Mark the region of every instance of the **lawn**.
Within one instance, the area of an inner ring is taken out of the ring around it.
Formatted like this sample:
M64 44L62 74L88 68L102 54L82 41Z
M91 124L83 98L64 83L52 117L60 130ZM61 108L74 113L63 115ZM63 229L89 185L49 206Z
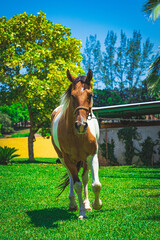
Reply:
M160 168L140 168L124 166L122 167L104 167L100 169L100 180L102 184L102 188L100 196L103 202L103 206L101 210L87 213L88 218L82 221L78 219L78 212L72 212L68 211L68 200L69 186L59 198L55 197L60 191L56 188L65 171L63 166L55 164L55 159L38 159L37 163L29 163L23 159L18 159L10 166L0 166L0 179L1 183L0 196L1 209L0 228L0 239L12 239L16 240L23 239L39 239L63 239L119 239L136 239L160 239ZM94 200L91 185L91 178L90 176L89 187L90 201Z

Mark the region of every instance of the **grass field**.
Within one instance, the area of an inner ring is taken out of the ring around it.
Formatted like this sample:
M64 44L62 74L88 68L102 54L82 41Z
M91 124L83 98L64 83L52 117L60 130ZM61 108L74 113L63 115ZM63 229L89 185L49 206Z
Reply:
M134 240L143 239L160 239L160 168L137 168L124 166L122 167L108 167L100 169L100 180L102 184L102 188L100 196L103 202L103 206L101 210L87 213L88 218L82 221L78 219L78 212L72 212L68 211L68 196L69 188L67 188L61 196L57 200L56 195L60 192L56 187L65 171L63 166L54 164L56 159L38 159L37 163L28 163L22 159L18 159L10 166L0 166L1 197L0 200L1 206L0 231L0 239L12 239L16 240L23 239L39 239L63 239L85 239L136 239ZM92 201L94 197L92 191L90 177L89 184L89 188L90 200Z

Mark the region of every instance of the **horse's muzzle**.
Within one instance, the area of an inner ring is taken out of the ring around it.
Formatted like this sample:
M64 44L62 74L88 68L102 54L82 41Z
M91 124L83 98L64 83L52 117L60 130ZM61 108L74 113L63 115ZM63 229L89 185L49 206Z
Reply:
M84 134L85 133L88 126L87 122L84 122L82 123L78 121L76 121L75 124L75 128L78 134Z

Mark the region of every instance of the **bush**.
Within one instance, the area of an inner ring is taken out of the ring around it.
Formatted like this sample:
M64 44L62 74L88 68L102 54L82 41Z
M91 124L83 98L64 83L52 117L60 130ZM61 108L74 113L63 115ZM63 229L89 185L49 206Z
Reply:
M12 123L10 117L6 114L0 112L0 118L1 132L3 134L7 133L14 132L14 129L11 127Z
M0 164L2 165L6 165L14 158L19 156L21 155L15 154L14 153L18 150L14 148L10 148L6 146L3 148L4 147L0 147Z

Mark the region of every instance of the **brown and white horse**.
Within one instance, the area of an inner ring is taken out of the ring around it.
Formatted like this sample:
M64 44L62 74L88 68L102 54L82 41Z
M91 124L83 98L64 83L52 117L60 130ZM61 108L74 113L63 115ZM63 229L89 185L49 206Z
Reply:
M92 188L95 195L95 199L92 204L92 207L97 210L98 210L102 207L102 203L99 197L101 186L98 175L99 166L97 154L98 150L99 127L97 120L93 114L91 109L93 104L92 95L92 85L91 87L92 72L93 71L89 70L87 76L80 76L76 78L72 76L67 69L67 76L71 83L71 84L67 90L63 95L61 102L61 105L54 110L51 117L51 126L52 142L55 149L64 166L67 168L70 179L70 187L69 200L70 198L69 209L72 210L77 210L78 208L75 200L74 189L78 196L80 213L79 219L86 218L86 210L91 210L90 203L88 197L88 172L90 168L91 170L93 182L92 183ZM84 203L82 197L82 184L78 176L78 171L81 164L83 167L82 181L84 186Z

